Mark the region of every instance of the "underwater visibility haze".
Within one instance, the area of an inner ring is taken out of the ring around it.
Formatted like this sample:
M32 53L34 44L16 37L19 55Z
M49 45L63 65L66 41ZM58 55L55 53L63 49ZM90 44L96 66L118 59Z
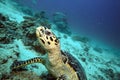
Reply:
M97 80L120 80L120 22L120 0L0 0L0 80L58 80Z
M32 0L28 2L27 0L17 0L17 2L18 2L22 5L30 7L33 11L33 12L41 10L45 10L50 17L54 12L62 12L66 15L69 22L68 21L69 26L73 31L82 34L80 33L86 34L98 38L107 42L110 44L111 44L116 47L120 47L120 36L119 38L120 32L120 27L119 29L120 23L120 1L118 0L98 0L100 1L92 0L93 1L85 0L65 0L67 1L61 0L57 0L53 1L45 0L44 1L38 0Z

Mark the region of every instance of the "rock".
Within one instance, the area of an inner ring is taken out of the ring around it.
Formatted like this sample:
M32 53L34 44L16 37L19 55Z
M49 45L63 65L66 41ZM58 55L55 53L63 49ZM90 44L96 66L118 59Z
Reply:
M99 75L98 76L98 80L105 80L103 76Z
M0 43L2 43L6 36L5 34L0 34Z
M66 15L60 12L57 12L53 14L53 20L54 24L58 27L56 29L59 31L70 35L71 33L70 29L69 29L67 20Z
M81 42L86 43L90 41L87 37L82 37L75 35L76 36L72 36L72 39L76 41L80 41Z
M42 12L35 13L34 17L37 18L43 19L43 18L47 19L46 14L46 12L44 11L40 11Z
M34 16L25 16L23 17L24 19L25 20L20 23L18 23L14 21L7 19L7 17L2 15L1 13L0 16L0 43L3 44L7 44L13 42L14 39L22 39L23 41L26 46L31 46L32 49L36 49L35 50L44 52L42 49L38 50L38 47L40 47L40 45L34 43L38 42L37 41L35 34L36 28L37 27L41 25L48 27L51 27L51 24L48 19L47 19L44 11L41 12L41 13L37 15L36 13L36 17Z
M9 20L8 17L4 16L1 14L0 15L0 43L5 44L7 44L14 41L12 40L16 38L16 32L15 32L17 29L17 27L16 27L18 23L14 21Z
M9 75L5 75L5 73L2 77L2 80L7 80L5 79L10 80L41 80L43 79L39 79L41 78L34 73L29 71L20 71L18 72L11 72L11 74Z
M31 15L32 17L33 13L31 9L30 11L30 9L26 7L22 7L20 8L22 12L28 15Z
M0 14L0 21L7 21L9 18L1 13Z
M49 20L45 19L43 19L39 22L41 26L45 26L50 29L51 28L51 24Z
M100 68L100 70L103 74L104 73L105 76L110 80L115 80L114 77L115 79L115 74L113 70L114 69L108 68L109 69Z
M53 14L53 19L54 17L53 21L55 22L59 22L63 21L66 22L67 21L66 16L66 15L61 12L57 12Z
M37 13L33 16L36 18L36 22L35 23L42 26L47 26L45 27L51 28L51 23L47 16L45 11L42 11Z
M66 40L68 36L67 35L63 35L63 36Z
M96 47L94 47L93 50L95 50L97 52L102 53L103 52L102 48Z
M22 17L26 20L35 21L36 19L34 17L30 16L24 16Z
M3 22L1 20L0 22L0 28L5 28L5 26Z
M20 23L20 27L22 27L24 29L28 28L32 26L36 26L35 25L34 21L28 20L27 19L25 20Z
M86 62L86 58L82 58L80 59L84 62Z
M10 74L11 68L10 70L10 66L11 66L13 61L19 58L14 54L16 54L15 50L17 50L15 44L0 44L0 80L4 80L8 79ZM5 77L6 79L4 79Z
M113 69L107 69L106 72L109 77L112 78L115 76L114 73Z
M113 80L120 80L120 72L116 72Z

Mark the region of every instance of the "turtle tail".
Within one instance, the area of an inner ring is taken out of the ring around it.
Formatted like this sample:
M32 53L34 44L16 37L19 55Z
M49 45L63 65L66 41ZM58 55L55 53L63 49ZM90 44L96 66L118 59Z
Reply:
M31 59L24 61L14 61L10 68L13 70L14 69L22 68L23 67L30 64L35 63L44 63L44 59L40 57L34 57L36 58L31 58Z

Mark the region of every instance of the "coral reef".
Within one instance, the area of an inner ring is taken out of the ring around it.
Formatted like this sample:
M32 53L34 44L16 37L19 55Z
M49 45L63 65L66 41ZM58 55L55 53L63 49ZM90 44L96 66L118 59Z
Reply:
M19 4L18 6L15 2L12 2L12 0L0 0L0 80L27 80L34 80L32 79L39 80L55 80L52 76L51 74L46 75L43 74L47 73L41 66L40 64L34 64L26 66L27 70L26 71L12 72L11 71L10 67L13 62L13 61L18 60L28 59L33 57L36 56L36 54L33 56L32 53L37 52L35 53L40 53L40 52L44 54L46 53L39 44L37 40L36 41L35 31L36 27L40 26L41 25L50 28L55 27L53 31L55 32L61 41L62 50L69 52L77 58L84 68L87 76L88 80L120 80L120 59L117 59L117 57L112 55L112 58L110 55L114 53L115 55L120 53L120 51L116 52L113 51L115 50L106 49L102 48L105 46L100 46L101 44L97 46L96 47L97 41L89 43L90 39L86 37L82 36L69 36L71 33L68 22L67 21L66 15L61 12L56 12L53 16L53 23L48 17L45 11L41 11L36 13L31 12L31 9L27 8L23 8L23 6L19 8ZM17 43L20 45L16 45L14 42L15 39L19 39L23 41L24 46L21 46L21 43ZM41 70L44 70L44 71L42 75L40 72L37 72ZM64 62L68 61L65 57ZM26 48L20 49L18 48L24 47ZM94 45L95 46L92 46L90 45Z
M4 15L0 13L0 79L4 80L7 79L11 80L11 79L15 80L18 79L23 80L22 78L20 79L18 74L16 74L18 78L17 79L14 75L13 77L12 74L10 76L11 68L10 70L10 65L11 65L13 61L18 59L20 53L21 52L17 51L17 47L18 46L14 45L14 40L17 39L21 39L24 43L26 46L30 46L33 49L40 52L44 53L44 50L40 49L40 45L37 44L39 43L35 43L38 41L36 41L35 30L37 26L35 23L36 21L37 23L37 19L35 19L32 17L27 17L29 16L24 17L24 21L23 21L20 23L10 20L9 17ZM29 77L30 79L30 75L32 75L31 73L29 76L25 76L29 79L26 80L30 80ZM32 76L31 76L31 80L33 79ZM21 77L23 76L24 78L24 75L21 75ZM11 77L12 75L12 79ZM36 80L38 80L37 78ZM39 47L39 50L38 48ZM25 75L25 72L24 73Z
M45 11L40 11L42 12L38 12L34 14L34 16L36 19L36 23L40 24L41 26L45 26L49 28L51 28L51 23L47 16Z
M0 15L0 42L3 43L8 43L12 42L13 38L14 40L16 36L16 31L15 33L17 23L14 21L9 20L9 18L1 14Z
M64 14L60 12L57 12L53 14L53 21L56 26L57 26L57 30L64 33L69 34L71 34L71 32L68 26L67 18L66 18L65 14Z
M20 7L20 10L25 14L33 16L32 10L27 7L22 7L24 6Z
M92 48L97 52L102 53L103 52L102 48L100 48L96 46L97 47Z
M119 78L120 75L120 72L116 72L118 73L114 72L114 70L110 68L104 69L105 68L100 68L100 69L104 74L108 79L109 77L109 80L120 80L120 76Z
M24 21L23 21L20 23L14 22L16 21L9 20L9 18L1 14L0 15L0 31L1 29L0 36L0 43L9 44L7 43L12 43L14 39L22 39L24 43L26 46L30 46L37 51L39 51L41 50L37 48L41 46L37 44L39 43L35 40L37 40L35 35L35 31L37 26L43 24L37 21L41 19L42 21L41 17L40 19L38 18L36 18L28 16L24 16ZM44 52L42 49L41 51L44 53ZM47 25L47 23L45 23L46 25ZM48 26L49 24L48 22Z
M87 37L83 37L75 35L71 37L73 38L72 39L75 41L79 41L85 43L89 42L90 41Z
M17 54L17 50L15 45L13 44L0 44L0 80L3 76L4 75L9 75L11 70L10 67L11 64L12 66L12 62L18 58Z
M7 21L9 19L8 16L6 16L0 13L0 20L3 21Z
M20 71L18 72L11 72L11 74L7 75L6 74L2 75L2 76L1 80L44 80L42 79L34 73L29 71Z

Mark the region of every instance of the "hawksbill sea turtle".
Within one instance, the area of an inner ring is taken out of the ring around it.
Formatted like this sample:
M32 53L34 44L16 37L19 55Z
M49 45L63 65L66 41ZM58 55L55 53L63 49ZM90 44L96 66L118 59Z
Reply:
M47 57L36 57L28 60L22 61L18 61L13 63L11 67L12 71L14 69L20 68L29 64L36 63L42 63L47 69L49 74L51 74L55 79L56 80L87 80L87 78L84 70L82 66L78 60L69 53L61 51L60 47L60 43L58 39L52 31L46 27L41 26L37 28L36 29L36 35L40 44L45 51L46 51Z

